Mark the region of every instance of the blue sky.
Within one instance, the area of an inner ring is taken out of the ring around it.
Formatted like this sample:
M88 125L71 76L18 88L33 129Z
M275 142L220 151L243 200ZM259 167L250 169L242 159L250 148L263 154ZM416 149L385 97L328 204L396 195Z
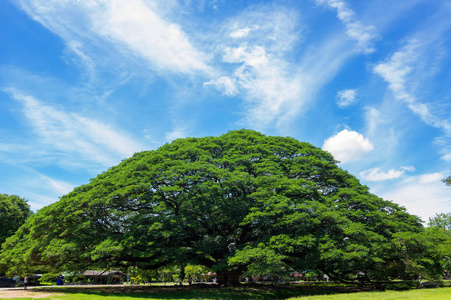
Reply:
M291 136L331 152L341 162L340 166L355 175L377 195L400 204L425 220L437 213L451 211L451 188L440 181L451 173L451 10L450 0L286 0L270 1L190 0L107 0L65 1L16 0L0 2L0 192L25 197L34 211L55 201L61 196L138 151L156 148L176 138L218 136L230 130L245 128L257 130L268 135Z

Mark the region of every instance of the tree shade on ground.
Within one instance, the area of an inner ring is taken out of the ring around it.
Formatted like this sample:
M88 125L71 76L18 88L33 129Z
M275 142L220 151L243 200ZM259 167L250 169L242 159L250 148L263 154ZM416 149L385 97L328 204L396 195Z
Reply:
M338 167L332 155L307 143L286 137L267 136L252 130L238 130L216 137L178 139L156 150L137 153L66 195L57 202L40 210L4 244L1 260L13 270L32 268L43 265L66 270L136 266L147 269L170 265L200 264L221 272L265 274L293 270L313 270L342 281L381 280L441 274L442 269L433 242L426 238L420 219L407 213L403 207L375 196L352 175Z

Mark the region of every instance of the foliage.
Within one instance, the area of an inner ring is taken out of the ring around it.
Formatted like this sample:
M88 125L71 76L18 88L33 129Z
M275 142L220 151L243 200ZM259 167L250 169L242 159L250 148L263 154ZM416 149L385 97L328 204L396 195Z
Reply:
M32 213L29 206L25 200L16 195L12 195L0 194L0 218L1 222L0 231L0 245L5 242L6 238L13 235L20 226L24 224L25 221Z
M52 282L56 283L57 279L57 277L60 275L57 273L46 273L42 275L42 276L39 280L41 283L46 282Z
M443 182L447 185L451 186L451 174L450 176L444 179L443 178Z
M204 275L209 272L210 272L210 269L204 266L200 265L187 265L184 269L187 278L189 277L194 281L202 281L203 277L202 275Z
M142 278L138 275L134 277L131 277L130 279L133 285L134 284L140 284L142 282Z
M444 269L449 270L451 269L451 213L439 213L434 217L429 219L429 227L427 230L429 239L433 240L441 260Z
M429 221L428 225L431 227L436 227L445 229L449 231L451 231L451 213L439 213L441 214L437 214L433 217L428 219L430 220Z
M418 218L407 213L404 208L375 196L353 176L338 167L333 157L320 149L292 138L268 137L251 130L239 130L217 137L179 139L156 150L137 153L120 164L99 175L88 184L78 187L55 203L40 210L6 242L1 260L14 269L24 266L51 265L61 269L83 269L137 266L143 269L156 269L163 266L202 265L217 271L227 270L241 273L246 270L253 270L258 273L273 272L274 266L288 270L317 270L333 279L356 281L359 273L372 280L414 277L427 270L435 274L442 270L435 263L435 253L423 245L424 228Z
M154 277L157 282L173 282L180 279L181 268L176 265L172 264L171 265L167 265L163 267L161 267L153 272L154 273Z
M126 273L130 278L135 277L140 277L143 282L150 282L154 281L159 282L171 282L180 278L181 269L175 265L167 265L156 269L141 269L137 267L133 266L127 268Z
M269 276L277 279L277 278L281 277L285 278L289 277L289 272L294 270L287 264L282 261L287 256L282 256L272 249L264 247L259 248L246 248L242 250L238 250L235 256L230 258L229 261L232 264L247 264L247 271L242 275L249 276Z
M32 213L28 204L27 205L27 201L15 195L0 194L0 248L7 238L13 235L19 227L23 225L25 221ZM0 274L7 270L7 265L0 263Z

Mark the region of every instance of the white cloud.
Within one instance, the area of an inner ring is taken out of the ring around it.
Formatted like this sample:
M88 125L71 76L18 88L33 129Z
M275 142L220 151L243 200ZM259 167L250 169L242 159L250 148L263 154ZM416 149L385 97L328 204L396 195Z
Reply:
M348 43L340 37L333 35L317 43L309 44L304 50L300 61L293 61L293 52L295 43L300 39L304 25L299 22L299 17L296 11L289 11L284 7L275 6L252 7L237 16L226 21L217 37L219 56L225 65L222 75L205 83L205 86L215 87L225 95L238 96L243 100L243 117L240 123L258 130L264 130L270 127L280 130L289 130L292 121L307 109L316 92L335 75L346 59L355 53L354 49L348 47ZM245 37L231 39L230 34L244 28L249 28Z
M441 181L446 176L440 173L434 173L432 174L425 174L412 177L398 185L397 185L392 188L386 186L380 191L373 191L385 199L393 201L407 208L409 213L419 216L425 221L426 221L431 217L438 213L447 212L451 212L451 202L448 200L451 199L451 189Z
M376 134L377 131L381 124L385 123L381 115L380 111L373 107L366 107L365 110L365 117L368 128L368 132L372 135Z
M235 94L238 89L245 95L248 106L247 121L250 123L256 122L262 125L266 125L276 120L280 121L288 117L293 112L297 112L301 103L299 100L303 87L297 74L290 70L291 66L286 62L274 56L263 48L259 46L249 47L241 47L234 48L226 48L223 58L225 62L240 64L235 70L233 77L223 77L224 81L218 83L228 83L226 91L230 94Z
M224 95L231 96L235 96L238 92L238 90L236 86L236 80L237 79L224 76L212 81L206 82L202 85L207 86L212 85L216 87L217 89L222 91Z
M451 136L451 122L446 119L440 119L433 114L430 109L430 105L420 102L409 90L409 86L414 85L415 81L411 75L416 64L421 60L420 53L422 51L420 42L416 40L412 40L399 51L395 52L386 62L379 63L374 67L373 71L380 76L388 83L388 87L392 92L395 98L400 101L403 101L412 112L420 117L421 120L430 126L443 130L447 135Z
M0 189L10 194L16 194L28 200L33 210L37 210L45 205L52 203L58 200L58 198L72 191L75 185L61 179L64 175L64 170L58 170L56 176L60 178L53 177L56 175L47 175L33 168L28 166L22 162L16 163L12 160L7 160L2 162L0 169L1 168L4 173L0 183ZM70 177L73 178L74 173L70 172ZM46 172L50 171L46 168ZM54 161L57 158L53 157Z
M73 184L60 180L52 178L48 176L34 170L30 169L23 179L23 182L19 184L27 187L26 190L33 190L36 192L32 195L32 199L36 200L43 196L39 196L36 193L45 191L45 194L49 195L50 194L55 196L46 198L47 201L41 201L44 199L40 199L40 202L51 203L60 197L72 191L75 187Z
M237 29L231 33L230 34L231 37L234 38L241 38L245 37L249 34L250 30L250 28L246 27L244 28Z
M418 177L418 183L423 184L427 184L441 182L445 176L441 173L432 173L430 174L424 174Z
M205 72L209 69L205 62L206 55L196 50L189 41L187 36L177 24L171 23L164 20L146 4L142 1L136 0L120 1L116 0L111 2L106 13L100 16L92 16L95 30L102 36L109 38L118 43L123 45L132 51L147 60L153 65L163 69L168 69L175 72L179 72L190 73L196 71L200 71Z
M366 170L363 171L359 174L362 179L368 181L381 181L399 178L400 177L405 174L406 171L412 172L416 169L412 166L405 166L400 168L400 170L398 170L392 169L386 172L382 172L380 168L374 168Z
M323 150L330 152L335 158L342 163L346 163L359 160L363 157L363 155L373 150L373 146L370 141L361 134L355 131L350 131L346 129L333 136L324 141Z
M414 166L403 166L399 169L406 171L412 172L416 170Z
M45 186L47 186L52 190L59 195L64 195L68 193L73 190L75 186L69 183L59 180L53 179L47 176L43 175L41 177L45 184Z
M39 202L31 201L26 202L30 205L30 209L35 212L40 209L44 207L46 203L47 204L49 204L54 202L58 199L52 199L54 198L47 197L40 195L34 195L35 200L39 200ZM45 204L43 204L44 202Z
M29 204L32 211L36 211L48 205L57 201L59 196L52 197L50 196L46 196L42 194L33 193L29 193L26 198L29 199L33 199L30 201L28 201L28 205Z
M167 141L170 142L171 142L174 140L181 138L185 138L188 136L187 129L185 128L180 127L176 127L175 129L170 132L167 132L165 136Z
M0 152L13 153L15 153L23 151L30 150L29 147L20 144L10 143L6 144L4 143L0 143Z
M337 103L339 107L346 107L352 104L356 101L357 90L355 89L345 89L347 90L342 90L337 92Z
M374 41L377 37L376 31L374 26L367 26L363 25L360 21L354 19L355 14L354 12L345 1L339 0L316 0L317 3L321 5L327 5L332 8L336 9L338 19L343 22L346 27L346 34L351 38L357 41L359 47L366 53L371 53L375 51L375 49L373 45Z
M105 53L112 50L123 53L120 61L125 59L133 61L132 57L140 58L147 62L150 67L158 71L168 71L178 73L207 73L211 71L206 62L207 55L196 49L179 25L166 20L157 12L157 4L152 1L133 0L125 1L116 0L82 1L56 1L20 0L21 6L29 15L65 40L70 50L86 63L88 69L92 71L94 60L87 55L94 55L96 63L102 59L106 65L116 63L104 58Z
M34 132L39 136L40 143L51 146L51 151L69 154L84 160L98 163L105 166L110 166L122 159L130 156L136 152L145 149L145 147L124 134L118 132L108 125L79 115L75 113L67 113L45 104L39 101L31 96L25 95L14 89L7 89L6 92L10 94L13 98L23 104L24 109L24 113L33 128Z
M291 12L282 7L275 6L251 7L233 19L227 20L223 26L217 41L220 45L220 57L223 63L227 64L226 69L232 70L227 74L204 83L205 86L213 86L228 96L235 96L239 94L244 100L245 117L244 122L252 125L253 128L264 128L275 122L278 126L295 116L306 101L302 96L305 92L301 74L298 72L299 67L289 62L285 57L293 48L293 44L297 37L297 27L298 17L295 12Z

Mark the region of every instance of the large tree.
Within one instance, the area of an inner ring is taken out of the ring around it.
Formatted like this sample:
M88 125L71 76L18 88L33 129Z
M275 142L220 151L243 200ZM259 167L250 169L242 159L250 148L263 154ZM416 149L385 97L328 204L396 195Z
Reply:
M435 241L434 244L436 245L440 259L444 269L449 270L451 269L451 213L440 213L429 219L429 228L427 228L427 235L431 241Z
M424 229L419 218L408 214L403 207L375 196L353 176L339 168L331 155L309 144L290 138L265 136L255 131L239 130L217 137L179 139L154 151L140 152L91 180L89 184L78 187L55 203L40 210L3 246L2 261L12 268L45 264L63 269L104 268L115 266L137 266L141 268L156 268L171 264L200 264L220 271L271 270L274 266L288 270L315 269L339 280L357 280L357 273L373 279L415 276L423 272L439 272L440 266L435 263L434 255L423 242L422 235Z

